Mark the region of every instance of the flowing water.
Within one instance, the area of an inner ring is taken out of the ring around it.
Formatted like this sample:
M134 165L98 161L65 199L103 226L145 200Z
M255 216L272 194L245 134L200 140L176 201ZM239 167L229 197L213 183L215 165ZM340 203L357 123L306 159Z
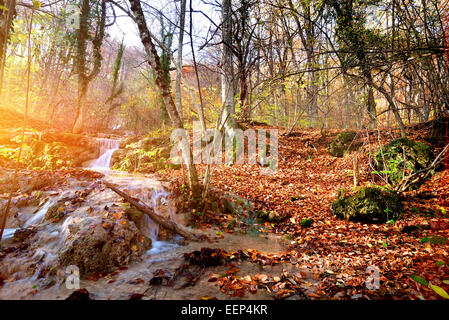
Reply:
M58 266L58 256L70 232L70 228L84 219L91 219L85 214L93 207L102 208L121 202L122 198L109 189L94 191L78 209L72 212L60 224L43 221L48 208L61 199L68 198L77 192L83 191L88 183L75 182L67 189L59 192L57 196L47 193L45 202L41 201L39 207L34 209L34 214L22 213L25 218L22 227L34 227L38 230L28 251L7 261L3 260L0 271L8 274L8 279L0 289L0 299L59 299L67 297L73 290L66 287L65 282L67 275L63 270L58 270L57 280L50 280L40 276L43 269ZM132 263L127 269L117 273L112 278L108 276L97 280L81 279L81 286L93 293L97 299L125 299L131 293L140 292L148 288L147 284L156 270L161 269L173 270L183 262L183 254L204 247L214 247L232 251L251 248L269 253L279 254L285 251L285 244L277 238L269 239L244 235L228 235L222 240L207 243L193 242L181 245L180 236L167 241L159 240L159 225L153 222L148 216L144 215L143 222L139 227L141 233L152 240L152 247L141 258L141 262ZM151 176L109 170L112 154L118 149L119 141L110 139L98 139L101 152L99 158L87 165L89 169L100 171L105 175L104 179L113 183L130 195L138 199L153 209L155 213L180 223L169 193L160 181ZM176 290L166 290L163 296L153 296L157 299L195 299L202 295L211 295L218 290L205 279L196 286L183 292ZM11 241L16 228L5 229L4 241ZM210 235L214 235L214 231L209 231Z
M110 166L111 159L113 154L119 147L120 142L118 140L103 138L97 138L100 150L100 155L98 159L94 160L90 163L88 167L95 170L109 170Z

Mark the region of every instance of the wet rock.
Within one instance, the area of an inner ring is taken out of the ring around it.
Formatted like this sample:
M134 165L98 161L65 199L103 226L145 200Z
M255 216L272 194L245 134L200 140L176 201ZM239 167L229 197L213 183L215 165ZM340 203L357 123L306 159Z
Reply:
M429 166L433 160L434 157L429 146L423 143L414 141L407 138L402 138L392 141L375 152L373 159L375 169L387 178L389 183L393 184L397 184L405 177Z
M33 236L38 231L34 228L22 228L16 230L13 236L13 240L17 242L23 242Z
M8 218L6 224L6 228L17 228L21 225L21 221L18 217L19 209L12 203L9 211ZM5 212L7 205L7 200L0 200L0 213L1 213Z
M142 221L144 213L136 208L134 207L129 207L125 209L125 212L129 220L133 221L136 225L139 225Z
M38 196L34 196L26 196L15 199L14 203L17 208L20 208L28 206L38 206L40 202L40 200Z
M356 139L357 133L353 131L346 131L337 135L335 139L327 146L327 151L332 155L335 157L343 157L345 153L352 151L357 149L359 145L354 143L354 142L355 137Z
M46 278L48 279L43 279L39 282L38 286L40 290L43 290L48 288L54 285L55 284L55 280L52 278Z
M59 222L65 217L67 213L67 208L65 200L61 200L49 207L45 215L45 220L48 221L55 222Z
M173 274L170 272L166 270L161 269L157 269L153 274L153 277L149 280L149 284L152 285L156 286L161 285L169 285L169 284L173 277Z
M87 289L83 288L81 289L76 290L69 295L65 300L80 301L94 300L90 298L92 297L91 296Z
M186 253L184 256L185 260L187 260L190 265L197 265L203 267L203 268L211 266L216 266L223 265L225 262L224 253L226 252L221 249L201 248L201 251L194 251L190 253Z
M26 179L21 178L19 181L19 186L21 194L22 193L30 193L35 190L40 190L54 183L55 179L46 175L44 179L44 177L39 175L29 178L24 178Z
M125 209L125 213L130 221L133 221L137 227L140 231L145 230L145 225L146 223L144 217L145 214L136 208L134 207L129 207ZM162 240L169 240L171 237L172 233L165 229L160 226L159 227L159 231L158 238ZM144 236L144 241L143 243L145 248L149 249L152 245L152 240L149 238Z
M379 188L368 187L360 189L354 196L344 196L340 195L332 204L332 210L335 215L340 218L355 221L374 223L382 223L391 220L396 220L401 217L403 209L403 205L399 196L392 192L381 191Z
M146 250L143 237L133 222L125 219L114 220L96 217L90 217L77 222L72 223L68 228L70 232L64 243L62 251L59 256L60 263L64 266L75 265L80 269L81 276L102 272L108 272L113 271L116 267L124 265L137 258Z
M134 293L130 295L129 294L128 300L142 300L142 298L146 295L138 293Z

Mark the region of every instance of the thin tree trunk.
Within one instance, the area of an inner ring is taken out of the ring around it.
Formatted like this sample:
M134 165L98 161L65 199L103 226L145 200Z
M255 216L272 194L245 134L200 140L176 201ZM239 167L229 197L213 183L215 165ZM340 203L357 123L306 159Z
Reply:
M27 69L27 80L26 95L25 108L23 122L21 130L21 141L17 157L16 166L15 170L13 175L12 184L15 185L17 177L17 173L19 168L21 156L22 155L25 138L25 128L27 123L29 104L30 81L31 63L31 36L32 28L34 13L34 9L32 9L31 14L28 31L28 41L27 48L28 54ZM1 241L11 207L12 197L15 190L11 190L8 198L6 207L0 220L0 241Z
M11 26L15 12L16 0L0 0L0 5L1 5L9 10L0 10L0 22L4 22L0 26L0 95L1 97L3 85L4 71L6 60L6 52L8 39Z
M183 64L182 56L183 52L183 48L184 30L185 26L186 4L186 0L181 0L180 13L180 28L178 42L178 52L176 82L175 87L176 103L177 111L182 119L182 111L181 80Z
M80 28L78 32L76 66L78 77L78 98L75 118L72 129L72 133L79 133L83 130L85 110L85 99L87 94L89 83L97 76L100 71L102 57L101 54L101 48L103 41L105 28L106 14L106 0L102 0L100 16L98 22L97 28L94 39L92 40L94 60L94 64L91 72L87 75L87 40L89 36L88 21L91 12L90 5L90 0L82 0L82 3L80 17Z
M164 73L161 67L160 59L148 28L146 22L141 5L139 0L130 0L131 9L134 15L137 25L142 43L145 49L150 67L154 70L155 78L155 82L161 92L161 94L171 121L175 128L183 129L184 127L174 102L168 85L164 79ZM200 187L197 172L193 162L193 156L190 147L186 150L188 152L186 164L187 168L190 187L194 196L197 197L200 193Z
M233 55L232 48L232 0L223 0L222 5L222 60L223 66L222 81L222 102L224 111L222 117L222 121L224 121L224 126L226 131L232 130L235 126L234 114L235 112L235 103L234 99L235 94L234 81Z

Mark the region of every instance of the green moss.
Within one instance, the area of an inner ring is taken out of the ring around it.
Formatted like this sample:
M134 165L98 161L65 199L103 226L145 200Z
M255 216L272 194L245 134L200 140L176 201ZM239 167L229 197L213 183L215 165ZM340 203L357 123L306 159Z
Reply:
M407 138L400 138L389 143L376 151L373 158L374 166L378 173L386 176L387 179L390 184L395 185L399 183L404 177L412 174L430 165L434 158L429 146L423 143L414 141Z
M172 144L169 137L170 133L166 130L156 130L144 136L128 138L121 143L120 149L115 152L112 157L111 162L112 169L133 172L151 173L166 169L180 169L182 166L170 162L170 153L172 148Z
M73 167L74 162L75 160L72 155L68 147L62 143L56 142L45 144L43 149L35 158L32 163L32 166L47 169L54 169L62 167Z
M353 141L357 135L357 133L352 131L346 131L337 135L335 139L328 145L327 150L330 154L336 157L343 157L345 153L349 152L356 149L357 145L353 144Z
M302 228L307 228L311 226L313 224L314 220L311 218L305 218L307 219L302 219L300 222L300 224Z
M335 200L332 204L332 212L339 218L350 220L363 222L382 223L391 220L397 220L402 216L403 208L402 202L399 196L393 192L384 191L379 188L370 187L360 189L354 196L344 196Z

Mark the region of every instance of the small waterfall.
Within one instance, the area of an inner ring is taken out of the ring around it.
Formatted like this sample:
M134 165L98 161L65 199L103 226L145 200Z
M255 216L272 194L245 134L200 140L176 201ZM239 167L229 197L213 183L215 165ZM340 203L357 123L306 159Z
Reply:
M50 207L52 205L56 202L54 201L47 200L47 202L40 208L38 212L37 212L28 220L24 223L23 227L26 228L32 225L36 225L40 224L43 220L47 211Z
M116 151L119 147L119 142L118 140L102 138L98 138L97 140L100 148L100 155L97 159L92 161L89 165L89 168L100 169L109 169L112 156L115 150Z
M3 235L2 240L6 240L7 239L13 238L14 234L17 229L18 228L12 228L10 229L4 229L4 231Z
M156 214L161 216L170 217L171 221L177 222L175 210L168 199L169 194L164 188L160 186L150 191L142 188L133 186L133 182L127 185L128 193L137 198L145 204L151 206ZM153 221L146 215L144 215L140 228L143 235L152 239L152 248L146 252L148 255L153 256L172 249L178 246L178 244L167 241L163 241L158 239L159 229L159 225Z

